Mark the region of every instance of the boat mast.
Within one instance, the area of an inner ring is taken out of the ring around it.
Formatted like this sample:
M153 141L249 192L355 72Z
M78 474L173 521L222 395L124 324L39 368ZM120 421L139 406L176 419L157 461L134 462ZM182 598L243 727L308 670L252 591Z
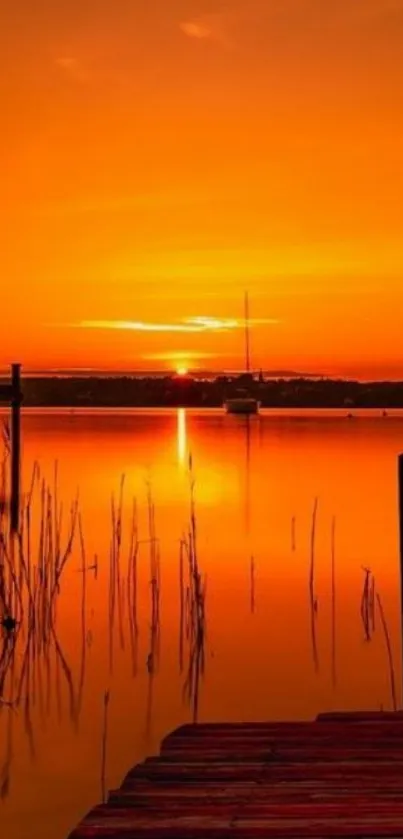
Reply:
M246 290L244 301L244 313L245 335L245 344L246 366L246 372L250 374L250 345L249 322L249 300L248 293Z

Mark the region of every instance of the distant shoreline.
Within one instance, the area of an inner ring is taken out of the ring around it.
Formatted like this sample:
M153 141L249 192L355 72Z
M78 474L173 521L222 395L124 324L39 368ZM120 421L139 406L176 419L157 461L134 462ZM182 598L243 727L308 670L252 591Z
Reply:
M288 379L284 378L272 379L257 378L249 375L241 375L236 377L220 376L211 381L171 376L155 378L136 378L125 376L107 378L101 377L31 377L22 379L23 406L35 408L179 408L221 408L227 399L244 395L251 396L259 401L262 407L282 409L316 409L323 408L344 409L348 412L355 409L378 409L383 410L403 408L403 382L362 382L346 380L299 378Z

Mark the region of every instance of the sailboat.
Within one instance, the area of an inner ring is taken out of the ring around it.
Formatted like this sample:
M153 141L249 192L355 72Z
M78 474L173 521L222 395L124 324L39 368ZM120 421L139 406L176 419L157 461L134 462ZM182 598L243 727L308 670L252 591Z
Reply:
M254 397L248 397L247 391L243 390L238 397L227 399L225 403L226 412L233 414L239 414L246 415L257 414L259 410L260 404ZM250 374L251 367L250 358L250 336L249 313L249 301L248 292L245 292L244 307L244 321L245 343L245 361L246 373Z

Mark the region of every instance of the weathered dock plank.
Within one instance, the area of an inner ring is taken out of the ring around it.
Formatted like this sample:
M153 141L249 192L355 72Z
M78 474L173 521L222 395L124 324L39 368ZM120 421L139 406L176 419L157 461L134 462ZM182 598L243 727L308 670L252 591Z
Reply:
M314 722L299 723L221 724L185 725L163 739L159 757L148 759L128 773L120 788L111 792L106 803L95 808L72 833L70 839L218 839L233 837L239 839L296 839L350 837L357 839L403 839L403 714L356 714L324 714Z
M319 722L340 722L344 724L351 723L355 724L360 723L374 722L377 724L388 722L390 723L403 722L403 711L389 712L370 712L357 711L353 712L330 712L319 714L316 721Z
M286 741L299 742L305 739L312 741L323 741L327 738L334 740L358 740L367 739L372 733L383 739L396 738L403 740L403 721L386 719L387 725L369 721L364 721L359 724L355 724L353 730L348 726L341 725L336 721L322 721L319 726L318 722L297 724L281 723L268 725L264 727L235 726L228 728L205 726L187 726L177 729L162 740L161 749L164 750L165 745L173 744L187 748L191 744L200 745L201 740L204 744L231 743L235 742L246 743L267 742L271 740L281 738L282 742Z

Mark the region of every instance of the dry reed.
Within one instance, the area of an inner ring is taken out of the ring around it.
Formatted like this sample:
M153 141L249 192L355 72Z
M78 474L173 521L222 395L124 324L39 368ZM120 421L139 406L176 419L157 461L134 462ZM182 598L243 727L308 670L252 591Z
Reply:
M387 622L380 595L378 592L376 596L383 631L386 647L388 662L390 684L392 704L393 711L397 711L396 681L392 649L390 635Z
M255 594L255 561L252 555L250 562L250 609L252 616L255 612L255 607L256 603Z
M103 718L102 737L101 760L101 788L102 802L106 803L107 798L106 779L107 752L108 740L109 702L110 704L110 691L108 690L104 692L103 703Z
M317 619L318 601L315 592L315 577L316 555L315 557L316 541L317 515L318 511L318 498L315 498L311 526L310 549L309 591L310 622L311 634L312 653L315 670L319 673L319 656L318 651L316 625Z
M336 645L336 518L333 516L331 531L331 589L332 617L331 621L332 625L332 649L331 653L332 665L332 681L334 688L337 683Z
M365 641L370 642L372 637L371 624L371 584L372 574L371 570L367 568L363 568L364 576L364 582L362 595L360 612L365 635Z
M188 562L188 580L186 598L186 635L188 643L188 666L186 679L184 685L184 695L192 708L193 721L198 722L200 685L205 669L206 609L206 578L202 579L199 565L198 548L198 537L195 498L195 482L192 457L190 454L189 459L190 507L190 519L187 537L183 541L185 552Z

